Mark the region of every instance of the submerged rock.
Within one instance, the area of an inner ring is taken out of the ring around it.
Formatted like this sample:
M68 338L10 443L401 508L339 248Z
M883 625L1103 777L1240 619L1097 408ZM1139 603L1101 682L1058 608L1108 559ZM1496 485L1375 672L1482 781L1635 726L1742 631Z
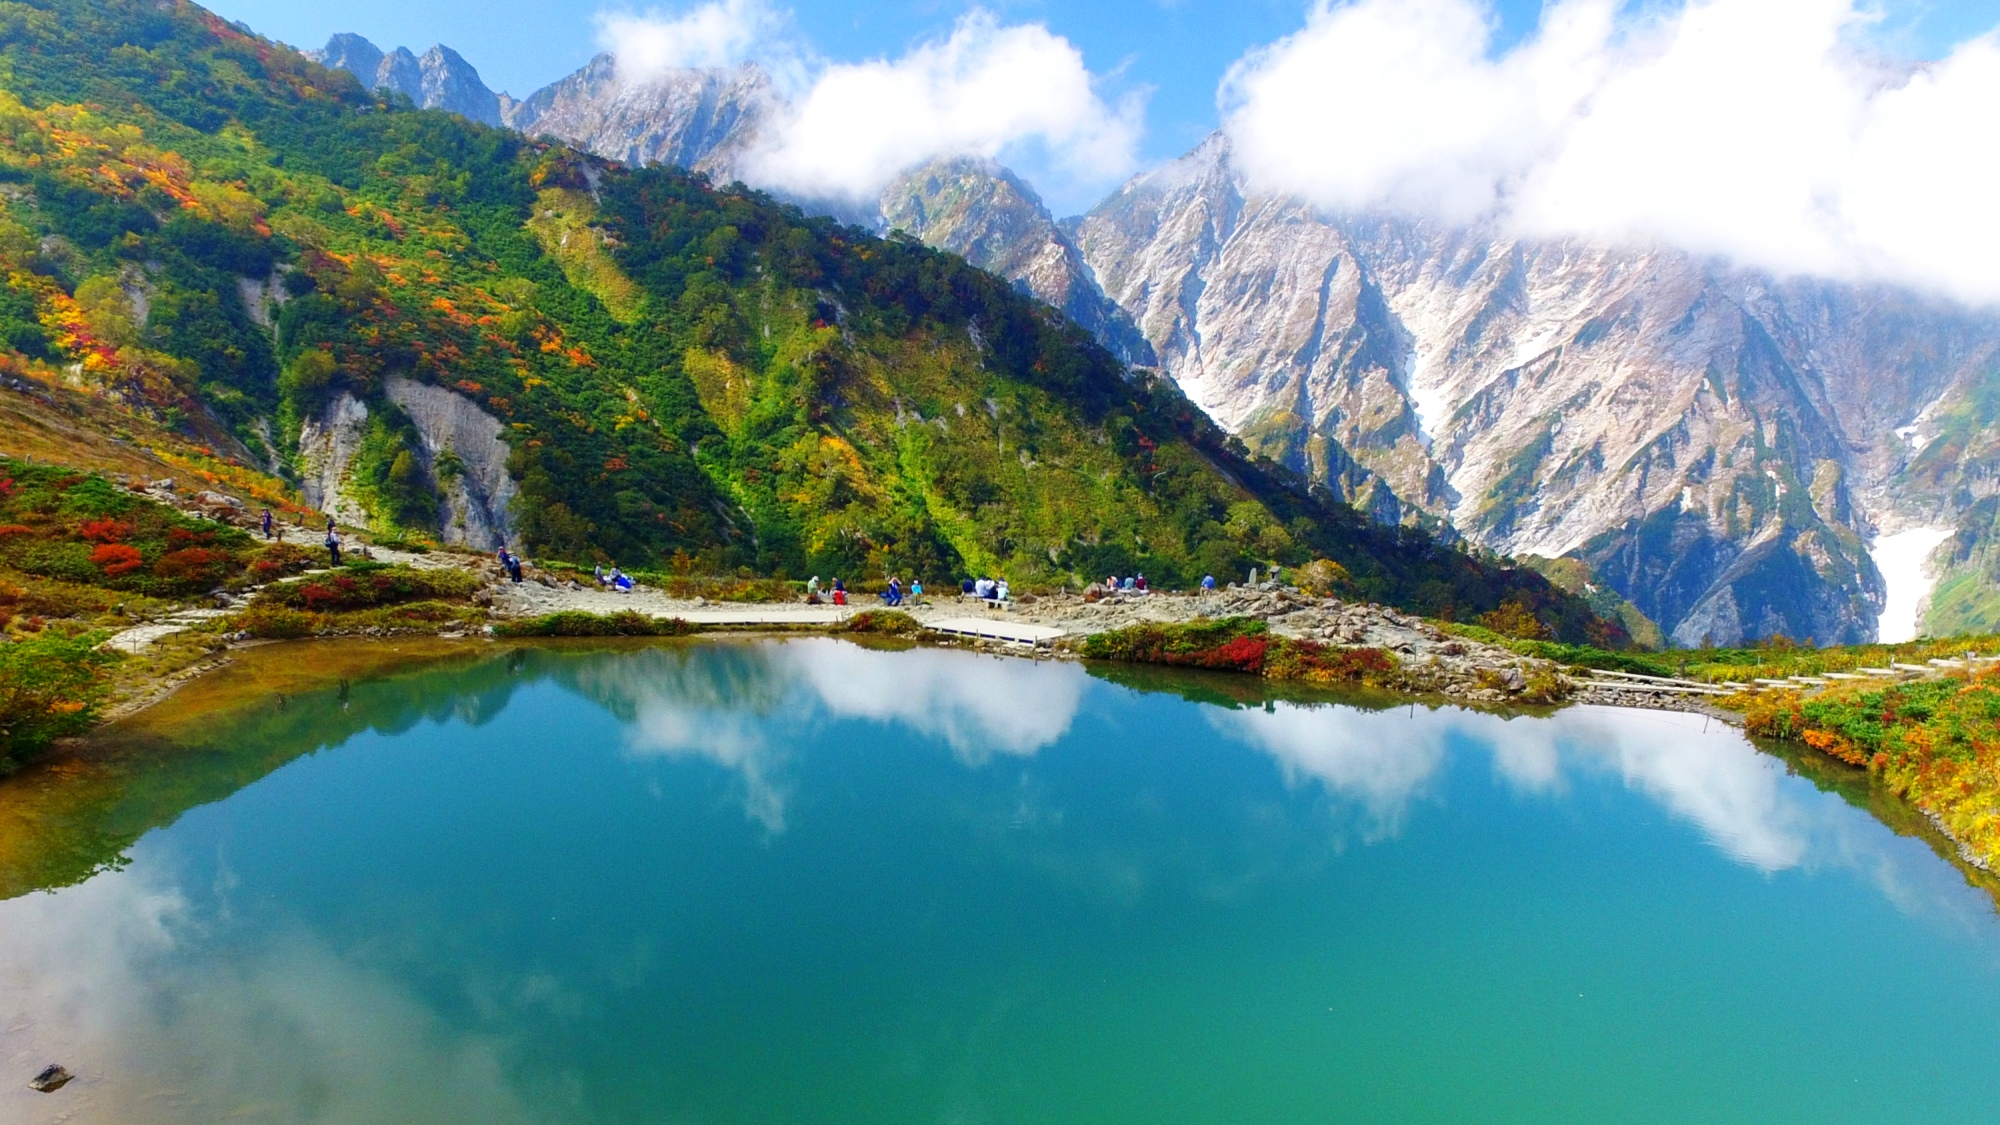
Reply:
M47 1093L54 1092L71 1081L74 1076L65 1067L55 1064L50 1064L29 1081L29 1086L36 1091Z

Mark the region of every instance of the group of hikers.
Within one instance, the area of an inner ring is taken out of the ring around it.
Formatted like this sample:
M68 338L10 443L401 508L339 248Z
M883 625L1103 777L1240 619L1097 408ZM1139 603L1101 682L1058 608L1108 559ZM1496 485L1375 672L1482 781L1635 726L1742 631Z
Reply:
M960 585L961 595L994 602L1007 602L1011 597L1006 579L966 577ZM912 579L906 591L899 577L891 575L879 596L887 607L921 604L924 590L920 579ZM806 602L817 605L829 602L837 607L849 605L846 587L840 578L833 578L822 597L821 579L815 574L806 583ZM1104 579L1103 590L1141 595L1150 592L1149 582L1143 572L1121 578L1114 574ZM634 581L614 565L608 568L598 565L594 570L595 583L601 588L627 592L634 588ZM499 565L513 583L523 582L522 561L503 544L496 553ZM326 525L325 543L333 567L341 566L341 539L333 517L328 515ZM267 539L282 538L282 529L274 520L272 512L267 508L262 511L262 530ZM1200 588L1206 594L1215 591L1216 581L1212 574L1202 577Z
M962 596L970 596L989 601L1004 602L1010 599L1009 586L1005 579L979 578L966 578L960 586Z

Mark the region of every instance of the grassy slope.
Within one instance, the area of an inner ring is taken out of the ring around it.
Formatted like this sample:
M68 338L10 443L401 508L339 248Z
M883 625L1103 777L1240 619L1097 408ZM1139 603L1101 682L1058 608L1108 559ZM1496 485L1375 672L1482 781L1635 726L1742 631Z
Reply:
M375 101L352 81L188 5L41 0L0 5L0 109L0 364L46 377L57 371L241 456L287 456L299 423L342 391L372 403L377 419L353 474L379 525L423 525L436 518L435 473L381 388L401 374L460 390L508 424L523 537L543 555L658 565L680 552L710 571L746 567L765 573L1006 570L1018 583L1137 568L1169 582L1327 554L1348 565L1360 595L1467 616L1518 599L1573 637L1593 621L1587 607L1531 575L1503 570L1364 521L1241 451L1168 386L1132 381L1073 324L959 260L904 241L885 241L662 169L624 171L448 116ZM244 278L286 299L271 333L257 321L266 311Z

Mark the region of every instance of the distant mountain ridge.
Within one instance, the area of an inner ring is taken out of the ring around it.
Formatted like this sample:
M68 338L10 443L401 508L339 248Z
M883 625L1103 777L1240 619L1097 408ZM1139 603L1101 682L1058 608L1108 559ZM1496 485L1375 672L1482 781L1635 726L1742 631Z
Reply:
M1254 191L1233 167L1226 138L1217 134L1178 161L1133 179L1083 217L1056 222L1026 183L993 161L943 157L897 177L867 220L960 254L1065 312L1128 363L1160 368L1247 446L1311 475L1384 522L1425 521L1502 552L1578 557L1683 644L1731 643L1781 634L1827 642L1871 639L1887 592L1868 545L1880 533L1930 525L1959 532L1936 556L1943 575L1927 623L1939 632L2000 621L2000 316L1893 289L1775 278L1667 250L1521 240L1385 214L1328 216L1298 199ZM646 85L623 84L609 55L503 112L507 123L631 163L672 162L730 180L779 101L757 68L676 72Z
M632 167L657 162L700 172L719 185L746 178L745 160L761 129L784 104L767 73L753 63L728 68L675 70L643 84L623 81L612 54L600 54L579 70L519 101L487 90L457 53L438 45L419 58L400 47L386 55L359 35L339 34L310 56L328 66L349 70L369 88L387 88L408 94L414 103L556 139ZM938 249L949 249L1063 311L1129 363L1152 365L1152 349L1117 305L1106 298L1038 195L1024 181L992 161L963 157L943 157L902 174L886 188L873 210L839 200L795 198L805 208L880 231L903 229ZM495 107L491 118L482 115L490 97Z
M1167 586L1332 560L1324 575L1351 596L1428 614L1539 626L1564 639L1618 645L1626 629L1534 571L1455 549L1420 531L1376 525L1276 464L1250 455L1162 377L1129 368L1058 311L960 258L905 237L885 238L675 168L618 165L560 143L413 107L403 56L372 60L392 91L327 68L191 4L136 0L35 0L14 6L0 68L0 371L27 384L65 384L202 439L205 458L258 464L297 483L316 507L378 531L491 550L502 542L542 559L737 576L1008 576L1021 590L1140 572ZM440 48L418 58L417 94L442 104L454 97L455 58ZM373 56L347 41L337 55L364 69Z

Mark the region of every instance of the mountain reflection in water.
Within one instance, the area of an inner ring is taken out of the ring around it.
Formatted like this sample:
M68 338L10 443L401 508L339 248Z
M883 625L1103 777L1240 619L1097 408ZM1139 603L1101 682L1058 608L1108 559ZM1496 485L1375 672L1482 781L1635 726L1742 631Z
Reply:
M0 1120L211 1121L1015 1120L1547 1119L1550 1105L1738 1120L1933 1120L1997 1093L1972 1060L2000 1046L2000 935L1989 900L1933 854L1720 725L1692 716L1592 708L1512 716L1373 699L1265 699L1254 680L1131 673L938 650L897 650L818 639L503 650L307 690L219 692L114 731L73 762L0 785L0 1057L63 1061L81 1076L57 1101L0 1089ZM1747 1049L1831 1025L1883 1047L1882 1068L1918 1082L1856 1093L1809 1053ZM1789 952L1821 940L1867 951L1883 977L1830 991ZM1659 1068L1669 1048L1696 1071Z

